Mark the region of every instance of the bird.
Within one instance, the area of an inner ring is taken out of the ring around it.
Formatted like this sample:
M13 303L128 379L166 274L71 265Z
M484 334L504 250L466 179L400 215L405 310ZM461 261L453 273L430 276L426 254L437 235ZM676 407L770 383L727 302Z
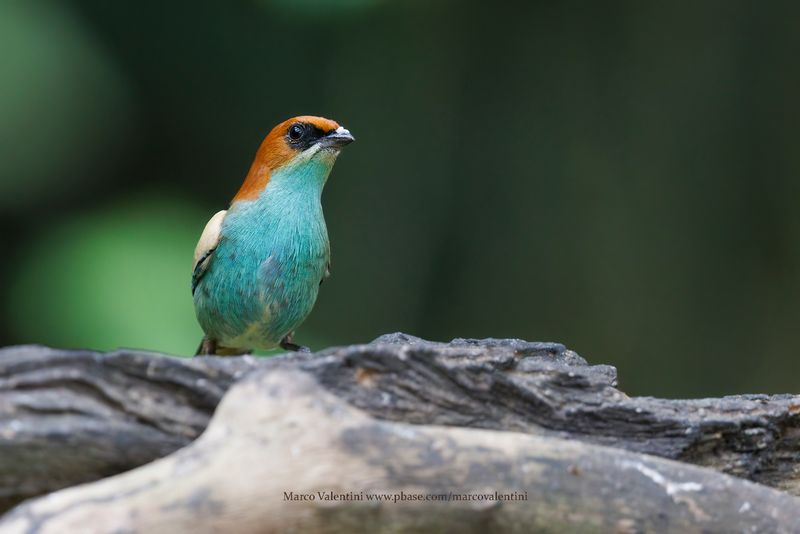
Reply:
M321 283L330 275L330 245L321 202L323 189L341 149L355 140L350 132L335 121L317 116L303 115L286 120L274 127L260 145L246 178L227 209L214 214L204 228L194 251L191 285L196 317L205 334L195 355L226 355L248 354L257 349L281 348L291 351L309 352L308 348L293 343L294 332L313 310Z

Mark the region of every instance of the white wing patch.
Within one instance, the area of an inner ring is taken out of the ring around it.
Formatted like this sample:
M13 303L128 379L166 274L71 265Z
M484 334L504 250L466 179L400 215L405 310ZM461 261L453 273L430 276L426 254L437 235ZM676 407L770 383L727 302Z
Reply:
M207 223L196 246L194 253L192 281L192 291L193 293L199 281L209 266L212 255L218 244L220 237L222 223L227 213L227 210L221 210L214 215Z

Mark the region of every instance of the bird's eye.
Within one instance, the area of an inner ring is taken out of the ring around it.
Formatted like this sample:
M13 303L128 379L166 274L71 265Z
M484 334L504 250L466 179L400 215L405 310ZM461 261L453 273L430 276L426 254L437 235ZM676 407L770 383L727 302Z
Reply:
M295 124L290 127L288 134L291 141L298 141L302 136L305 130L304 126L301 124Z

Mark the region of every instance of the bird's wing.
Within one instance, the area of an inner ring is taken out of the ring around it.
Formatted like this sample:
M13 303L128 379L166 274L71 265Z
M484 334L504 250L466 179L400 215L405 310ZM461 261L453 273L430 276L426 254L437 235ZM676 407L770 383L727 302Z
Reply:
M212 260L213 254L217 247L220 237L221 228L223 220L227 213L227 210L221 210L214 215L207 223L201 236L195 248L192 279L192 293L193 295L199 282L207 270Z

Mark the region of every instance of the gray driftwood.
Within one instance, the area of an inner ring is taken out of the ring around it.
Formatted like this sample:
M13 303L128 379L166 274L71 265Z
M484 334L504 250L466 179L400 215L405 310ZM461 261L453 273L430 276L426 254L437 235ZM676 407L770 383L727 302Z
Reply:
M307 371L330 393L378 419L425 425L440 425L514 431L550 438L564 438L652 454L712 468L800 495L800 397L757 395L683 401L628 397L616 388L616 370L610 366L588 366L584 360L561 345L510 340L456 340L446 345L395 333L369 344L330 349L313 355L295 355L266 359L248 357L179 359L131 350L104 354L33 347L13 347L0 350L0 506L9 506L24 498L125 471L160 458L191 442L202 432L221 397L236 379L257 368Z
M204 433L196 442L165 458L119 476L51 494L20 506L0 521L3 534L90 532L194 533L325 532L758 532L793 533L800 524L800 498L706 469L612 448L568 440L508 432L379 421L320 387L311 374L297 371L260 370L232 388ZM391 501L378 503L366 495L388 495ZM493 492L517 496L526 500L506 500ZM326 501L331 493L340 497Z

